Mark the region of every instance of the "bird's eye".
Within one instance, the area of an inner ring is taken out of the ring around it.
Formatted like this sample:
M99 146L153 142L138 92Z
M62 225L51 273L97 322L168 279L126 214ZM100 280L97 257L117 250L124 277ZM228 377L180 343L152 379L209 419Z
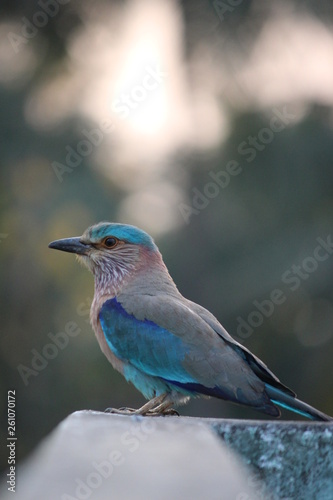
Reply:
M118 241L116 238L112 237L107 237L104 241L104 246L108 248L112 248L116 246Z

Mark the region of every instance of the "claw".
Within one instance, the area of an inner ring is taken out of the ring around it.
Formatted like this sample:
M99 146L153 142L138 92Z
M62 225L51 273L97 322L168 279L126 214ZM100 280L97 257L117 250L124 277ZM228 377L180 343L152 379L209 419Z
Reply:
M179 412L176 410L172 408L165 410L165 413L164 411L163 415L168 416L180 416Z
M158 411L154 410L155 409L148 410L144 412L140 412L140 409L136 410L131 408L123 407L119 408L119 409L110 407L112 408L106 408L103 412L108 413L120 415L138 415L155 417L158 416L180 416L178 412L174 409L171 408Z
M109 408L105 409L106 414L107 413L123 415L133 415L136 411L135 409L123 407L118 409L116 408Z
M161 417L166 416L180 416L178 412L174 409L173 409L169 408L171 409L165 409L164 411L160 411L150 410L145 413L141 414L144 416L157 417L157 416Z
M170 407L173 403L167 399L167 394L162 394L152 399L146 403L140 408L135 410L135 409L124 407L118 409L114 408L106 408L105 412L122 415L131 415L154 416L170 416L174 415L179 416L178 412Z

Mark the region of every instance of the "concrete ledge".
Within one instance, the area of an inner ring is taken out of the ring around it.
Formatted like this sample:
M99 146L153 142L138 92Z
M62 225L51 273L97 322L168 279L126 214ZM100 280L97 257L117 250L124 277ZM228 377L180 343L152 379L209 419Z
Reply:
M320 422L272 421L237 421L209 419L209 424L228 445L242 457L244 463L251 465L256 471L257 478L261 479L269 491L274 493L274 499L312 499L333 500L333 423Z
M249 500L254 499L333 499L333 423L242 421L180 417L135 417L119 416L90 411L81 411L70 415L40 444L36 450L16 471L17 483L15 496L17 500L56 500L167 499ZM6 492L7 486L3 481L1 499L12 498L12 493Z

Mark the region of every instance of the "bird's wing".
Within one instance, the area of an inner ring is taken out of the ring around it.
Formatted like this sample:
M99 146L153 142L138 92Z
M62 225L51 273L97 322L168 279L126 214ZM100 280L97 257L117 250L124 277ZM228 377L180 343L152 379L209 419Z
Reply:
M203 320L209 324L214 331L239 353L247 362L252 369L262 381L271 385L294 397L297 395L294 392L283 384L280 381L275 375L261 360L233 338L210 312L201 306L191 301L187 301L190 308L198 314Z
M123 361L128 362L147 375L155 376L167 379L172 375L177 381L186 383L192 381L191 375L182 367L181 362L185 357L188 351L188 346L183 342L181 338L173 334L166 328L160 326L143 315L139 314L138 316L129 311L115 298L105 301L99 313L99 318L105 337L110 348L117 357Z
M269 409L271 404L264 392L264 385L252 370L246 360L235 351L210 325L188 306L186 300L166 295L146 296L141 295L135 296L120 296L106 301L102 307L99 316L100 322L108 344L116 356L148 375L158 377L176 386L196 392L219 397L241 403Z

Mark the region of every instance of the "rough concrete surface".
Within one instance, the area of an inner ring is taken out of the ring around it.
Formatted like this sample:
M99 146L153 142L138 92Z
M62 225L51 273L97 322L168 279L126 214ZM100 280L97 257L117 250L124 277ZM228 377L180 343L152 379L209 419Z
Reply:
M261 479L274 499L333 500L333 423L319 422L269 421L235 421L216 419L207 419L211 426L228 445L240 455L246 464L250 464L256 471L257 478Z
M222 499L249 500L258 498L256 490L262 491L262 486L251 475L247 469L204 420L176 417L149 417L119 416L89 411L81 411L70 415L39 445L35 451L17 470L16 493L8 493L5 483L1 485L1 499L14 498L18 500L107 500L111 499L124 500L131 499L140 500L161 499L218 500Z
M18 500L96 500L123 499L148 500L152 499L257 500L297 499L308 500L333 500L333 423L322 423L286 421L250 421L177 417L150 417L120 416L90 411L80 411L69 416L54 430L18 468L16 473L17 481L16 493L8 493L5 481L1 485L1 499L14 498Z

